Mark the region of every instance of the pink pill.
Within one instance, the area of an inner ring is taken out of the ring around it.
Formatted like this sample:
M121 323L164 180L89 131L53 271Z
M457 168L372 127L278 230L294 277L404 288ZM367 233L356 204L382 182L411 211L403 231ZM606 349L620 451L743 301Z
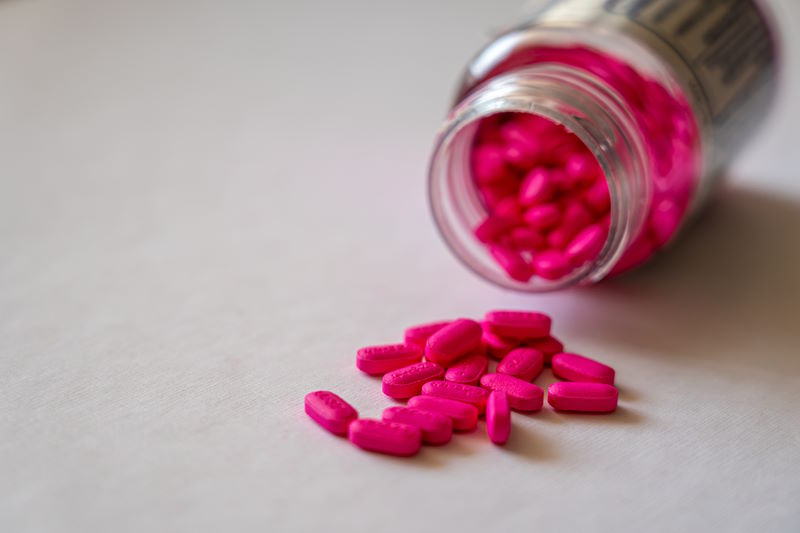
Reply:
M561 226L573 234L577 234L582 229L592 223L593 216L580 201L573 200L569 200L563 203L563 216Z
M474 405L480 413L485 412L486 403L489 393L485 388L446 381L432 381L423 385L421 392L423 396L431 396L453 400Z
M568 157L565 167L565 172L579 183L592 183L600 174L600 168L595 158L587 154L576 153Z
M546 241L547 247L556 250L563 250L570 242L574 235L573 229L563 226L558 226L547 234Z
M539 147L537 144L529 142L511 141L505 147L503 153L505 161L518 169L524 170L529 168L535 163L538 156Z
M525 346L539 350L543 355L543 359L545 364L549 365L552 361L552 357L556 354L564 351L564 345L559 340L551 336L546 338L529 340L525 342Z
M501 359L509 352L520 345L520 340L515 338L503 337L492 332L487 324L483 330L483 343L486 347L487 354L497 359Z
M530 171L525 177L520 187L519 196L519 202L524 205L529 206L537 204L542 204L548 201L552 198L554 191L554 187L549 170L539 167Z
M591 359L574 353L558 353L552 359L552 369L556 377L567 381L603 383L613 385L615 376L615 372L613 368Z
M486 374L480 379L481 386L494 391L503 391L508 397L508 401L511 408L521 411L537 411L542 408L544 396L544 392L541 388L534 384L509 375L493 373L495 374Z
M502 148L496 145L491 145L487 144L478 147L473 152L473 167L477 181L480 183L490 183L499 181L503 179L507 176L507 171Z
M478 383L481 376L486 372L488 365L488 359L481 353L475 353L466 356L458 360L446 369L445 376L445 380L450 382L474 385Z
M520 339L528 339L545 338L549 336L551 321L550 317L542 313L536 312L505 310L494 310L486 313L485 318L486 325L489 331L497 335L509 338Z
M492 391L488 399L486 409L486 418L487 432L491 441L495 444L502 445L506 443L510 435L511 423L511 415L509 402L506 393L501 391Z
M416 427L420 429L423 442L432 445L439 445L444 444L450 441L453 429L452 420L447 416L442 414L410 407L393 406L388 408L383 411L382 419L387 422L391 422L404 424Z
M419 346L424 350L425 344L430 336L445 326L452 322L448 320L446 321L440 321L417 325L407 328L404 333L404 339L407 344L411 344Z
M593 412L604 413L616 411L618 400L618 391L614 386L603 383L561 382L551 383L548 389L548 403L555 409L561 411Z
M610 204L610 197L607 183L603 180L598 180L585 192L584 201L588 207L598 215L602 214L609 210Z
M482 330L480 324L471 319L458 319L439 330L428 339L425 350L426 359L447 367L459 358L477 350L481 347Z
M453 425L453 429L462 431L474 429L477 425L478 411L476 407L470 404L448 399L431 396L414 396L408 400L408 406L424 410L443 414L451 418Z
M566 248L565 253L569 261L576 266L595 258L602 248L606 240L606 230L599 224L595 224L585 228L575 236Z
M543 366L543 354L538 350L533 348L523 347L514 349L507 354L497 366L497 373L504 374L516 377L525 381L531 381L541 373Z
M489 251L495 260L508 274L514 280L525 283L533 276L533 270L522 255L518 252L501 246L492 246Z
M350 441L357 446L365 450L398 456L410 456L416 454L421 446L421 432L419 428L410 425L371 419L359 419L352 422L348 428L348 436Z
M538 253L533 260L533 268L536 274L541 277L548 280L557 280L563 277L572 270L572 266L564 253L555 249L551 249Z
M304 400L305 412L314 420L324 428L332 433L339 435L346 435L349 424L358 417L357 411L349 404L337 395L329 391L315 391L306 395Z
M474 231L476 238L484 243L489 243L497 240L503 234L519 223L520 219L516 217L505 217L490 215L477 226Z
M356 364L359 369L364 372L371 375L380 375L421 361L423 353L423 349L414 344L409 344L404 343L365 347L357 350L357 359Z
M404 399L419 394L424 383L432 380L441 379L444 373L444 369L439 365L429 361L425 361L392 371L383 376L382 385L382 390L387 396L398 399Z
M511 242L514 248L518 250L537 250L542 248L546 245L546 241L542 234L531 228L527 227L516 227L511 230L509 234L511 238Z
M505 219L519 221L521 218L521 213L522 209L517 200L514 196L510 196L498 202L494 209L493 215L502 219Z
M545 230L557 225L561 217L561 213L557 205L553 204L544 204L534 206L525 211L523 218L526 223L532 228L540 230Z

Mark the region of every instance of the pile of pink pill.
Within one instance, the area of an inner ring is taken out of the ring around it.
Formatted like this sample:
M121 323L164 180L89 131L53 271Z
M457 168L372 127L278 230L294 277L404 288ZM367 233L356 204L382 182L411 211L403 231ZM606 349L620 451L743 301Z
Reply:
M498 445L506 444L511 432L511 411L539 412L544 404L545 390L531 382L540 375L545 365L551 366L554 375L561 380L548 386L547 401L553 409L566 412L609 413L617 409L618 391L614 386L615 372L611 367L578 354L564 352L563 344L551 334L551 318L537 312L496 310L488 312L481 323L465 318L418 325L406 329L403 343L365 347L357 351L356 368L370 375L382 375L382 392L392 399L408 401L406 406L396 405L384 409L381 420L359 418L357 410L332 391L314 391L305 396L305 411L313 420L332 433L348 437L351 442L362 449L398 456L416 455L422 444L441 445L450 441L454 431L470 431L476 428L479 417L484 416L489 440ZM491 359L499 360L495 372L488 372Z
M504 112L486 117L480 121L471 152L472 175L480 198L486 210L486 216L474 229L475 237L484 244L498 265L514 280L525 283L534 277L552 281L561 279L597 257L609 236L610 198L606 179L597 161L585 145L571 132L546 118L532 114ZM583 47L548 47L538 46L517 51L495 68L484 80L517 68L538 63L559 63L582 69L603 80L626 102L646 143L653 190L645 225L611 272L617 274L639 265L670 240L677 230L689 203L698 174L697 151L699 142L696 124L689 105L681 95L669 92L660 81L643 75L620 59Z

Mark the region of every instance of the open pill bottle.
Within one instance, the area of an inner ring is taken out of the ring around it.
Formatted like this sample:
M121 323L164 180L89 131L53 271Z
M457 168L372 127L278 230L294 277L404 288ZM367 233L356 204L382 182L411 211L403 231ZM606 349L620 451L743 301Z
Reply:
M469 62L458 90L456 101L437 138L429 166L429 196L434 219L449 247L462 262L482 277L507 288L535 292L593 283L639 266L668 244L704 203L727 164L765 116L776 89L776 38L766 11L752 0L558 0L550 2L529 20L495 38Z

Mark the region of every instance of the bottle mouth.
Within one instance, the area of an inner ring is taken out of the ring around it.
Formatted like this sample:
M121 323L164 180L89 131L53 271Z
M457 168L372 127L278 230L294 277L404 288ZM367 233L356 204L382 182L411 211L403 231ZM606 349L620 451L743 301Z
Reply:
M651 193L647 167L641 157L645 152L634 120L618 97L597 79L572 67L553 64L538 64L509 72L492 79L468 94L452 111L437 138L429 169L429 201L435 222L446 243L463 264L481 277L508 289L527 292L543 292L599 281L611 270L642 225L646 206ZM491 116L505 113L526 114L542 118L561 126L580 140L596 159L607 185L610 199L610 216L606 240L597 255L558 279L550 279L534 276L527 281L515 280L494 258L486 244L475 236L475 227L488 216L488 209L480 195L473 172L471 155L481 121Z

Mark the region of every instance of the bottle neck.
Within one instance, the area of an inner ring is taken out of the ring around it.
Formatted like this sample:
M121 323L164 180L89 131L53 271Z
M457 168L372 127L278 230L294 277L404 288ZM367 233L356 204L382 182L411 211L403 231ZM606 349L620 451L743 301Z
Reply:
M438 136L429 169L429 194L434 218L445 240L456 255L475 272L499 285L512 289L535 292L559 289L572 285L599 281L609 272L642 228L651 194L651 179L645 141L627 104L604 82L578 68L552 64L539 64L512 71L487 82L466 95L452 111ZM563 126L580 139L595 156L606 178L611 201L609 230L607 240L596 258L562 279L552 281L536 278L526 283L514 281L493 261L486 247L475 238L472 230L488 213L478 194L470 163L470 155L479 122L487 116L505 112L528 113L541 116Z

